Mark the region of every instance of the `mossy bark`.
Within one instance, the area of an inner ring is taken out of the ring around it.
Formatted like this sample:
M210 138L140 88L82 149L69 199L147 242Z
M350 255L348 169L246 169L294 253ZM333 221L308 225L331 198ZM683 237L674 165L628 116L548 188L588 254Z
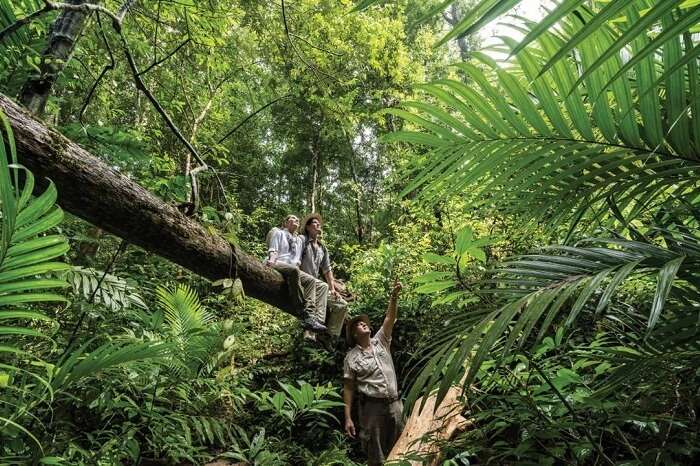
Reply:
M101 160L46 125L4 95L0 94L0 110L8 117L15 136L20 163L33 171L39 186L49 179L56 184L59 194L58 203L65 210L129 242L161 256L211 280L232 277L240 278L247 296L256 298L289 313L294 314L283 277L279 272L263 265L261 261L220 237L209 233L206 229Z

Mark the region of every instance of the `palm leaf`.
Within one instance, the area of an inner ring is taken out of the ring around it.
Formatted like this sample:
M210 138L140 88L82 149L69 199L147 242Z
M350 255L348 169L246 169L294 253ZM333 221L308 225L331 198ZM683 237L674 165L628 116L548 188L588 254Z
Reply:
M23 322L53 320L42 312L31 307L40 303L58 303L67 301L63 295L52 291L66 287L67 283L63 280L44 276L68 269L66 264L57 260L68 251L68 244L64 237L49 233L63 218L62 211L55 206L56 194L54 186L50 184L47 190L33 199L34 179L32 173L17 164L17 156L11 129L5 116L0 113L2 124L0 131L0 213L2 217L2 232L0 240L0 320L4 325L0 327L0 352L5 356L14 355L13 359L3 357L2 370L19 377L17 385L20 395L18 407L10 417L2 419L4 425L14 426L38 444L33 434L20 425L24 417L30 413L31 407L47 398L54 398L51 383L33 372L35 367L42 364L30 352L20 349L26 338L49 338L41 330ZM24 171L24 183L20 186L19 171ZM30 381L25 384L19 382L26 379ZM28 369L22 368L29 362ZM4 6L0 3L0 12Z
M501 209L557 223L581 215L582 208L597 205L612 196L641 216L643 208L669 196L682 197L698 188L699 156L692 151L700 145L695 137L700 131L697 114L691 110L700 104L688 101L688 97L697 93L696 73L688 73L689 79L682 79L684 66L695 67L696 44L687 38L688 31L654 17L667 9L647 11L645 25L635 37L627 35L622 42L611 28L583 34L578 18L564 17L558 23L566 34L584 37L577 42L576 52L565 60L553 60L568 40L547 32L539 32L536 40L514 57L507 72L491 60L484 60L488 72L465 63L459 67L471 78L469 84L451 80L442 80L420 87L435 104L406 103L405 109L387 109L412 125L390 139L411 143L427 143L428 153L416 160L412 177L403 194L420 189L420 197L429 202L448 196L467 192L472 202L496 205ZM636 50L645 50L649 41L645 35L649 27L658 27L664 40L662 60L641 56L627 72L619 73L626 65L615 53L597 65L598 57L630 38ZM652 179L655 193L638 203L640 191L647 191ZM504 43L513 51L518 50L516 42L504 37ZM451 146L437 145L438 141L455 141ZM659 89L659 93L646 93L648 88ZM547 63L552 63L547 72L540 72ZM529 80L529 84L522 83L519 74ZM667 109L662 112L659 102Z
M173 343L177 349L170 360L172 370L177 374L186 373L195 374L207 367L206 363L216 346L220 344L222 340L219 334L219 327L214 323L215 317L202 306L195 291L185 285L179 285L173 290L160 286L156 291L158 304L164 310L165 322L169 340Z
M66 359L58 365L52 383L53 390L66 390L70 384L83 378L94 376L100 372L123 365L153 359L161 359L173 353L173 346L162 341L144 342L126 340L122 341L110 341L88 352L87 348L92 344L93 340L89 340L76 350L71 352Z
M617 239L588 239L578 246L552 246L539 253L519 256L505 262L493 270L493 279L482 282L483 290L505 298L507 303L482 319L475 326L472 321L455 336L454 328L450 329L450 337L431 348L433 354L409 393L414 397L437 388L438 400L442 399L451 385L461 380L466 365L469 369L464 385L471 383L483 362L489 357L493 357L493 347L500 341L504 342L500 354L504 357L509 355L514 347L529 347L541 340L555 322L566 328L575 326L582 312L593 314L600 313L607 308L615 289L631 277L657 280L657 285L647 319L652 338L668 301L673 299L671 290L699 280L697 269L700 264L700 239L684 235L680 237L687 245L678 246L676 240L680 236L675 232L663 230L667 238L667 246L660 246L652 243ZM541 330L534 340L529 337L536 326ZM669 244L674 244L674 251L669 248Z

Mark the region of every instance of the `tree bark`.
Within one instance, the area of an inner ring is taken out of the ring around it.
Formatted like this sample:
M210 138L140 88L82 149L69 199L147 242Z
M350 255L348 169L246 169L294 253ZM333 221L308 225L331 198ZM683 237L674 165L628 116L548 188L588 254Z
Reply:
M309 149L311 156L311 162L312 178L311 182L310 203L310 212L318 212L317 207L318 188L319 170L319 160L320 156L315 140L309 143Z
M20 92L20 102L35 115L42 115L53 86L74 52L76 43L89 18L89 14L77 11L63 11L52 24L48 37L48 45L42 54L39 74L34 74L27 79ZM67 0L66 3L78 5L85 2L83 0ZM100 3L98 0L92 3Z
M453 27L457 26L464 17L464 4L460 4L458 1L451 4L449 11L450 11L449 15L444 12L443 17L449 25ZM467 37L462 36L457 38L457 43L460 54L460 58L464 61L468 61L472 51L469 43Z
M417 400L402 432L400 437L388 456L387 461L391 461L412 458L405 463L412 466L437 466L440 461L440 448L443 442L450 439L457 432L472 426L473 422L460 415L464 405L461 400L463 389L461 384L451 387L436 412L435 409L436 393L429 396L421 412L420 408L423 398Z
M129 242L161 256L211 280L232 277L240 278L247 295L258 299L289 313L294 314L283 277L279 272L263 265L261 261L220 237L211 234L204 228L130 179L73 142L48 127L5 96L0 93L0 109L8 118L16 140L19 162L33 172L38 182L48 177L57 185L59 205L67 211Z

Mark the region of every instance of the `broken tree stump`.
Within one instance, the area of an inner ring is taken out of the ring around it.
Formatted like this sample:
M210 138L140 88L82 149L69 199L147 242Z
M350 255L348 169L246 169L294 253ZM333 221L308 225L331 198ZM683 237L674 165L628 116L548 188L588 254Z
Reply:
M387 459L388 462L392 461L403 460L412 466L434 466L438 464L440 459L440 447L443 442L450 439L457 432L465 430L473 425L472 421L467 419L461 415L464 405L461 400L464 386L460 385L451 387L436 412L435 408L436 393L431 394L426 401L421 412L420 408L423 398L417 400L402 432L397 442L392 449Z

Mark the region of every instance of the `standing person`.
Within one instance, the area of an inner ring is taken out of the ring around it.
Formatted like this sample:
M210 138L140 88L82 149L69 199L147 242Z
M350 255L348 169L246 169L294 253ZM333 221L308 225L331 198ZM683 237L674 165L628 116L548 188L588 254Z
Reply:
M286 280L294 310L299 314L304 331L322 332L327 331L323 321L316 318L319 313L318 308L325 310L327 298L327 293L319 292L316 279L308 274L303 272L299 269L304 241L298 234L299 220L296 215L288 215L285 219L283 229L276 228L270 231L269 238L267 264L281 272Z
M336 309L344 314L347 304L344 299L340 296L335 288L334 278L331 266L330 258L326 246L320 242L320 236L322 232L322 219L320 215L316 213L312 213L305 217L301 231L304 244L300 268L304 272L316 278L321 284L325 285L328 295L328 307L334 310ZM322 322L326 322L326 308L319 309L315 317ZM304 337L315 340L315 335L307 331ZM326 282L320 282L321 276Z
M344 393L345 432L354 439L356 435L356 428L351 416L351 409L355 392L359 403L359 435L363 449L368 454L368 466L377 466L382 464L398 439L403 428L402 411L402 404L399 398L395 371L390 351L392 332L397 315L397 299L402 286L398 281L393 286L386 315L382 326L372 338L368 315L360 315L350 320L346 327L346 335L350 349L345 357L343 373L344 381Z

